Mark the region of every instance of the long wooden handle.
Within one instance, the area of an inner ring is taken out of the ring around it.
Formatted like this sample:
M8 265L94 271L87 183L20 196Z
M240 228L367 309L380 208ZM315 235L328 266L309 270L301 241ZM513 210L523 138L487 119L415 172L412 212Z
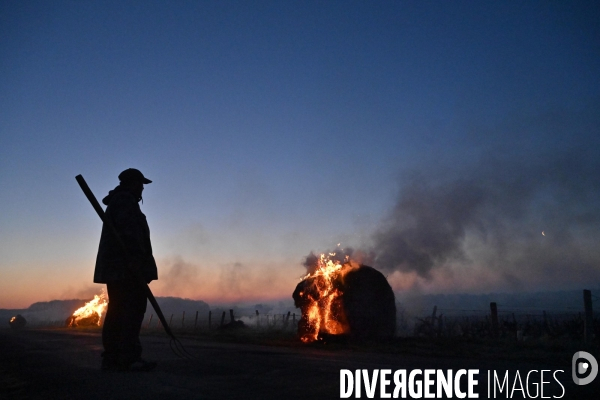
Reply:
M104 211L98 202L93 193L89 187L81 174L75 177L79 185L87 198L90 202L100 218L104 223Z
M105 217L105 213L91 190L82 176L77 174L76 179L80 187L100 218L113 234L122 248L127 259L131 260L131 257L124 243L120 237L116 229L109 219ZM146 294L165 330L168 335L175 339L175 337L170 328L150 288L143 278L142 278L137 270L130 268L129 270L140 284L144 286Z

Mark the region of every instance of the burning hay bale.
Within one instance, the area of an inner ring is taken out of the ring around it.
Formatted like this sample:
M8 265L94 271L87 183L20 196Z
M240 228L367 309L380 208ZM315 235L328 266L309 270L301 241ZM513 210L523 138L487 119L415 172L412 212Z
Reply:
M99 295L95 295L94 299L88 302L82 307L76 310L72 315L67 318L66 323L66 327L93 326L100 326L102 316L105 312L108 304L106 295L104 292Z
M80 317L72 315L68 317L65 322L67 327L90 326L100 326L100 316L95 312L93 311L85 317Z
M302 316L298 325L298 333L302 341L310 342L327 335L348 335L354 338L364 339L393 337L395 333L396 315L395 296L386 278L378 271L371 267L357 264L348 260L344 263L333 261L321 255L313 272L309 273L297 286L293 294L296 307L301 308Z
M13 329L20 329L24 328L27 322L25 318L22 315L18 314L17 315L12 317L9 322L10 327Z
M377 338L394 337L396 325L396 315L395 296L385 276L378 271L371 267L363 265L346 273L344 283L345 288L342 295L343 305L350 328L350 333L354 336L362 338Z

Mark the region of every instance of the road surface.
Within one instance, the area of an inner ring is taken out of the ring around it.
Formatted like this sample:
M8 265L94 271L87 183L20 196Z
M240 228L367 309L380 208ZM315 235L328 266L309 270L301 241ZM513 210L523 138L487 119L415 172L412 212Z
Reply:
M373 369L409 370L422 369L479 369L479 381L476 388L480 398L487 398L487 370L509 371L510 385L518 368L525 384L525 376L529 370L557 369L561 366L505 360L484 359L477 357L463 358L429 355L394 354L362 351L338 346L333 350L308 346L270 346L184 339L185 347L198 358L191 360L181 359L171 352L167 338L159 335L142 335L145 358L157 361L159 366L152 372L100 372L101 337L99 331L58 329L17 331L0 328L0 398L5 399L273 399L340 399L340 370ZM600 377L591 385L584 387L573 385L569 364L561 368L568 370L559 375L561 384L546 384L544 396L565 394L562 398L600 398L598 388ZM512 398L524 398L520 390ZM507 394L498 394L495 398L507 398ZM552 380L552 375L547 375L545 380ZM367 398L363 387L362 398Z

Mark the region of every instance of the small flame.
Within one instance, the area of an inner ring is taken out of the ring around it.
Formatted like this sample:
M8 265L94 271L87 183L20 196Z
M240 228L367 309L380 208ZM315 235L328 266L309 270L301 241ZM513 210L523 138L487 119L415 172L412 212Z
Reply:
M13 316L10 320L11 323L16 320L16 316Z
M89 301L82 307L76 310L72 315L70 321L68 325L70 327L78 326L79 322L85 319L92 319L96 325L100 326L102 316L105 312L108 304L106 292L105 293L104 289L100 295L95 295L93 300Z

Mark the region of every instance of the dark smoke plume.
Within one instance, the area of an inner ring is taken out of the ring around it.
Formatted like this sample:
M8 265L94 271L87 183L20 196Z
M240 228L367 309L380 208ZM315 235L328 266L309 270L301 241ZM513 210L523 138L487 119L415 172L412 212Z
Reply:
M599 277L600 255L597 244L600 237L600 161L597 139L553 150L524 152L514 151L510 154L490 155L467 167L457 168L452 171L425 171L406 179L400 189L397 202L385 221L373 235L372 251L375 255L374 266L383 271L415 272L422 278L429 279L435 269L451 263L473 263L493 269L508 280L548 273L558 278L572 270L592 272Z
M387 275L397 271L415 275L425 280L441 277L446 283L458 287L456 279L470 280L467 286L483 289L484 280L494 288L499 281L518 289L537 284L543 287L600 281L600 131L600 115L595 111L600 105L596 105L578 113L558 109L541 115L517 117L492 131L480 132L469 142L480 140L480 149L461 159L454 158L454 164L430 162L404 175L400 182L396 203L372 234L370 242L358 245L358 249L332 250L338 259L348 255L360 263L373 266ZM305 261L308 272L313 272L317 257L312 252Z

